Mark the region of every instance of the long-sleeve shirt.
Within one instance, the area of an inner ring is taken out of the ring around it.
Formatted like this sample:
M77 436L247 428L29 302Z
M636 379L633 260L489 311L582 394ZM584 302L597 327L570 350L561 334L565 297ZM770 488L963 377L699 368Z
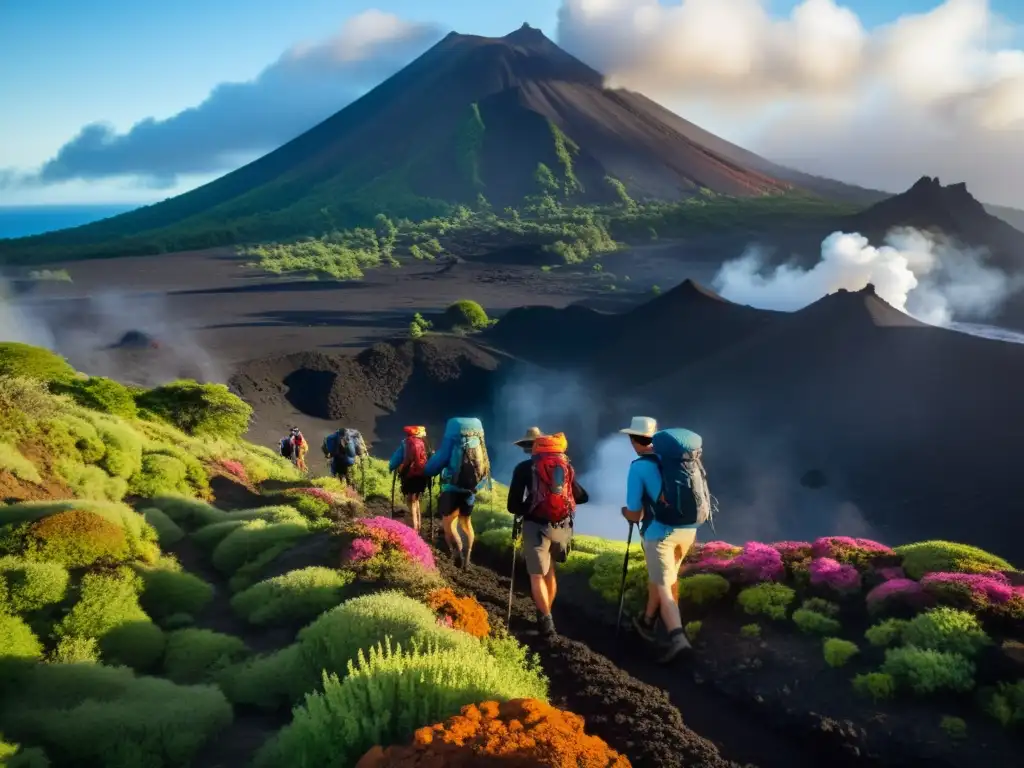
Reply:
M532 474L532 459L528 459L518 463L514 469L509 487L507 506L507 511L515 516L520 517L527 515L529 511L531 502ZM573 497L576 504L583 504L589 502L589 495L574 477L572 488Z
M405 442L403 439L400 443L390 459L389 466L389 472L395 472L404 460L404 452Z

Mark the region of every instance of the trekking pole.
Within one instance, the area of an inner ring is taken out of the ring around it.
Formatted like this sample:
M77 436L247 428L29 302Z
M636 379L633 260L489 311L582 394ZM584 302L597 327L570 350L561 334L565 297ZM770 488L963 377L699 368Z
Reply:
M366 486L365 471L367 460L368 457L364 454L361 458L360 465L361 480L360 495L365 498L365 490Z
M618 610L615 634L615 640L617 644L624 608L625 588L627 578L629 559L629 552L632 536L634 523L630 520L629 525L629 530L627 540L627 546L623 564Z
M391 504L390 517L394 520L395 512L395 491L397 475L397 472L393 472L392 475L393 476L391 492Z
M433 483L433 478L428 478L427 493L428 491L428 511L430 518L430 539L429 543L433 545L435 539L434 516L433 493L432 495Z
M510 582L506 626L510 627L513 598L514 590L514 578L516 566L516 553L519 535L519 528L521 523L519 518L514 518L512 533L512 559L510 575Z

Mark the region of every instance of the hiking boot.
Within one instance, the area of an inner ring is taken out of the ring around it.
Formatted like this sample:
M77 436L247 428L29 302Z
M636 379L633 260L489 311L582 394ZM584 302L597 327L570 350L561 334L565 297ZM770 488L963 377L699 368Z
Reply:
M692 646L687 638L683 629L679 628L670 632L668 644L661 656L656 660L661 664L666 664L672 661L681 654L692 652Z
M660 617L656 615L648 619L645 614L640 613L633 616L632 622L635 629L640 636L645 640L649 642L655 642Z
M539 632L542 637L550 637L556 634L556 631L552 615L549 614L545 616L540 616L538 619L538 626Z

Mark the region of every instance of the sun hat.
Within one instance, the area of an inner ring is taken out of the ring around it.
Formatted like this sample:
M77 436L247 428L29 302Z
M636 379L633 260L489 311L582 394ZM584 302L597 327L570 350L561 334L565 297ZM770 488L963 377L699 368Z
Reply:
M525 436L519 440L515 441L513 444L524 448L527 444L531 444L538 438L544 436L539 427L534 426L527 429Z
M634 436L647 437L652 437L657 431L657 423L655 419L648 417L638 416L632 418L630 427L620 430L621 433Z

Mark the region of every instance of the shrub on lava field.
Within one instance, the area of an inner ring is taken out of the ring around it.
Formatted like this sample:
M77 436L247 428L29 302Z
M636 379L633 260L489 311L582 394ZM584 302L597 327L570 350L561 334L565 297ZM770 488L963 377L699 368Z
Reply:
M727 579L718 574L708 573L702 573L682 578L678 582L678 592L680 600L686 600L694 605L701 606L719 601L729 593L731 587Z
M231 600L232 609L250 623L255 625L307 623L324 612L338 605L344 600L346 589L355 578L352 572L314 566L292 571L260 582L237 594Z
M973 546L943 541L928 541L896 547L895 552L903 557L903 568L912 579L921 579L926 573L943 572L974 573L979 574L1012 570L1012 566L1005 560Z
M892 675L882 672L872 672L855 676L852 681L854 689L858 694L872 698L876 702L892 698L896 690L896 682Z
M838 617L840 610L840 606L833 602L822 598L813 597L807 599L802 603L801 608L807 610L813 611L827 617L834 618Z
M187 614L193 616L202 611L213 597L213 587L196 575L179 569L166 567L140 569L143 585L140 601L147 614L166 625L166 619L176 614Z
M743 637L752 639L761 638L762 630L760 625L756 623L752 623L741 626L740 633Z
M144 498L172 495L193 496L208 488L208 482L204 472L197 478L194 466L192 474L186 461L179 456L164 452L145 452L142 457L140 471L131 477L129 484L129 491L132 495Z
M823 615L814 611L803 609L798 609L793 614L792 619L797 626L802 632L809 633L827 635L833 635L838 633L841 628L840 622L832 618Z
M101 639L114 628L126 623L149 620L138 603L138 591L141 586L141 579L125 567L111 572L88 573L83 576L79 589L79 598L69 612L53 629L58 637L75 636Z
M104 663L127 666L139 672L147 672L154 668L163 656L166 640L164 633L160 628L147 618L146 620L130 621L114 627L101 638L98 644Z
M748 615L764 615L777 620L784 619L788 608L795 598L795 591L784 585L773 583L765 583L744 589L738 596L738 602Z
M842 594L849 594L859 591L861 587L861 574L854 566L841 563L831 558L823 557L817 557L810 562L809 567L810 585L826 588Z
M427 596L427 605L436 612L451 619L453 628L463 631L477 638L484 638L490 634L490 627L486 611L473 596L457 597L451 589L446 587L434 591Z
M588 584L607 601L614 604L618 601L621 582L624 555L621 553L608 552L597 555L593 564L593 571ZM629 553L625 591L625 604L629 609L638 610L644 606L647 598L648 573L642 550L633 547Z
M906 620L891 618L883 621L869 628L865 633L865 637L872 646L879 647L886 647L894 645L899 645L902 641L904 628L910 623Z
M52 387L55 392L69 395L76 403L85 408L126 418L134 418L137 414L137 407L132 393L121 383L105 377L90 377L85 379L76 378L64 383L57 383Z
M471 300L459 300L450 305L445 311L438 322L440 328L446 330L455 330L459 329L472 330L479 330L487 327L491 322L485 310L479 303Z
M161 510L185 531L192 531L207 525L224 521L230 519L226 513L204 501L178 496L160 496L150 499L148 504Z
M160 509L153 507L142 510L143 518L156 530L160 545L166 547L173 545L182 539L185 535L184 531Z
M1001 682L993 692L985 707L986 711L995 718L1005 727L1019 727L1024 726L1024 679L1013 683Z
M17 659L38 659L42 657L43 651L42 645L29 626L19 617L0 612L0 638L3 638L2 647L0 653L4 660Z
M724 549L712 549L710 554L705 555L703 549L700 560L686 567L687 573L718 573L737 583L754 583L780 580L786 575L781 553L775 547L757 542L747 542L739 555L730 559L719 556L715 552L724 553Z
M100 663L100 653L97 640L93 638L70 636L60 639L47 660L52 663L68 664L91 663Z
M96 466L81 464L71 460L58 459L55 466L57 475L62 479L76 496L84 499L103 500L117 502L122 500L128 492L128 484L123 478L110 476L102 469Z
M894 554L893 550L887 546L871 540L841 536L833 536L820 538L814 541L811 548L811 553L814 558L827 558L837 561L842 564L850 565L863 569L867 568L876 558L883 556L890 556Z
M268 550L287 548L311 533L308 523L300 518L289 522L269 523L265 520L257 519L247 522L241 527L232 531L214 548L211 558L215 568L226 574L234 574L248 562L254 561Z
M351 531L355 537L344 559L348 562L358 564L363 563L361 567L373 570L374 558L382 557L387 559L389 555L397 555L417 563L427 570L435 570L436 566L432 552L424 540L410 527L399 521L378 516L360 520L351 526Z
M5 730L22 740L39 745L56 765L73 765L85 768L137 768L141 766L188 765L205 742L228 727L232 718L231 708L221 692L212 686L183 687L156 677L136 677L128 668L87 663L83 664L36 664L21 681L17 710L5 714Z
M958 654L970 658L977 656L983 648L992 644L992 641L982 628L976 616L970 613L946 607L940 607L919 615L907 623L902 632L903 643L921 648Z
M61 564L54 562L34 562L11 556L0 557L0 593L6 592L6 599L11 611L20 614L38 610L48 605L59 603L66 595L70 577L68 572Z
M940 728L946 735L952 739L960 740L966 738L967 734L967 727L966 723L962 718L950 716L943 716L940 722Z
M891 648L886 651L882 671L891 675L900 685L905 685L918 694L930 694L942 690L949 690L957 692L965 692L974 688L975 665L971 660L959 654L910 646L898 648Z
M373 647L367 656L360 652L357 663L350 665L348 675L341 681L337 675L325 672L323 676L323 691L307 695L304 705L295 709L293 721L259 752L255 764L259 768L288 764L321 765L333 764L352 765L373 745L401 743L409 739L418 724L443 720L456 714L467 704L482 701L505 701L520 698L546 699L546 692L537 693L535 682L519 670L506 667L477 644L478 652L468 653L458 650L401 651L386 644ZM373 719L363 716L370 708L374 713Z
M249 650L243 641L236 637L206 629L186 628L172 632L167 636L166 649L163 660L164 672L169 679L178 684L192 684L212 682L220 671L248 656Z
M125 560L129 553L128 543L124 529L98 515L83 509L74 509L47 516L31 525L28 530L25 542L25 557L32 560L56 562L68 568L86 567L99 563L115 563Z
M585 768L629 768L630 762L613 750L602 740L585 732L583 718L534 699L516 699L502 703L491 701L465 706L460 713L444 722L416 730L410 744L385 748L376 745L356 763L356 768L398 768L405 766L443 765L455 768L472 768L496 762L527 766L578 766Z
M136 396L136 402L139 407L190 435L233 441L239 440L248 429L253 409L222 384L201 384L192 380L179 380L141 393Z
M909 579L896 578L883 582L871 590L866 597L866 604L869 612L876 615L880 615L899 610L917 610L926 604L927 597L920 583Z
M850 641L838 638L827 638L823 644L823 653L827 664L831 667L835 668L845 666L849 660L859 653L859 649L856 644Z
M1 342L0 347L0 376L28 378L46 382L61 381L68 381L76 376L76 371L63 357L43 348L17 342Z
M111 476L127 480L140 471L142 464L143 437L128 425L116 417L108 416L92 411L82 411L81 416L94 426L105 447L104 455L97 464Z

